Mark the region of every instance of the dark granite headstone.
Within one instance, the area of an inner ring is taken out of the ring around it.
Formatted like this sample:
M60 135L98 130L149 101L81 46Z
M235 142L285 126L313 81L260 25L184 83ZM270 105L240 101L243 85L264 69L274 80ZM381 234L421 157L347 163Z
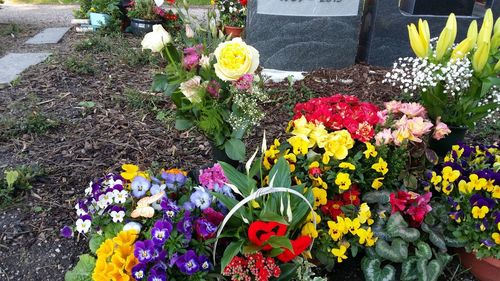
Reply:
M475 2L475 0L401 0L400 5L401 10L408 13L415 15L448 15L451 13L455 13L456 15L460 15L471 16Z
M407 25L411 23L417 23L419 18L427 20L431 33L431 38L438 37L446 22L448 16L412 15L401 11L398 5L399 0L366 0L363 19L363 25L360 38L360 45L358 55L358 60L372 65L385 66L391 66L394 61L401 57L414 56L413 52L410 46L407 29ZM470 22L475 19L478 20L479 29L486 6L481 4L476 4L472 16L457 16L457 27L458 31L456 40L456 44L466 37L467 32ZM500 15L500 0L493 0L491 6L495 19Z
M249 0L248 5L248 12L246 30L246 41L257 49L260 53L260 63L265 68L292 71L307 71L319 68L340 68L355 64L361 21L362 7L362 0Z

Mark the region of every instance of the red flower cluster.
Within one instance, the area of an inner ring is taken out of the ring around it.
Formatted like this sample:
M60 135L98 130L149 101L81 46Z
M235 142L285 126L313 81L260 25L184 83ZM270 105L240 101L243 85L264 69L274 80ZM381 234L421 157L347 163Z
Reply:
M261 252L258 252L254 254L248 254L243 257L235 256L225 268L223 272L223 276L230 276L232 281L238 281L242 280L247 281L268 281L272 277L276 278L280 276L281 272L280 268L276 264L274 259L270 257L264 257Z
M392 207L392 213L399 212L407 218L409 222L412 227L419 227L424 219L427 213L431 211L432 207L428 204L432 196L432 192L428 192L422 195L412 192L399 191L396 193L391 193L390 198L390 203Z
M372 139L374 135L374 127L380 120L376 113L380 110L374 104L365 102L360 102L358 98L353 96L337 94L330 97L316 98L303 103L296 104L294 111L294 120L304 116L309 122L322 123L328 128L332 130L336 130L347 129L353 138L363 142L366 142Z
M332 220L336 221L338 216L344 217L344 213L341 209L342 206L347 205L352 205L359 206L361 202L359 195L361 194L360 189L355 183L349 190L340 195L336 195L333 200L328 200L326 205L321 206L321 210L325 215L329 216Z
M268 251L274 248L270 245L266 243L271 237L276 236L284 236L287 230L287 226L281 223L273 222L255 221L250 224L248 231L248 237L251 243L258 246L261 246L263 251ZM309 247L313 240L308 236L301 236L296 239L291 241L293 251L283 248L283 252L276 257L280 260L285 263L290 261L299 255Z
M240 4L243 6L247 6L247 0L239 0Z
M153 12L163 18L170 21L175 21L178 19L178 15L171 11L172 10L166 11L159 7L155 6L154 8L153 6Z

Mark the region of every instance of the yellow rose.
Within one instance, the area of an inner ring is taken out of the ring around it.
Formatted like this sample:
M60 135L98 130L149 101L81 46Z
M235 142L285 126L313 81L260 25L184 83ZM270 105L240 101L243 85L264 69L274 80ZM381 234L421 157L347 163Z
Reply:
M230 41L221 43L214 52L217 62L214 66L216 74L219 78L225 81L235 81L245 74L253 74L259 65L259 54L257 50L243 42L241 38L235 38Z

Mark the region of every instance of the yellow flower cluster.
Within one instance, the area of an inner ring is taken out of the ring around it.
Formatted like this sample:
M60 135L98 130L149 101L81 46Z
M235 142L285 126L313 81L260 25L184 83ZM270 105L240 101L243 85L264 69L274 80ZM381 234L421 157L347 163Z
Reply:
M134 255L134 243L137 238L138 234L135 230L131 230L127 231L122 231L115 237L104 241L96 252L97 257L96 266L91 277L95 281L131 281L135 279L131 276L133 267L138 264L138 261Z
M371 212L369 207L365 202L360 207L357 217L353 219L346 217L337 216L337 222L331 221L327 222L329 229L328 233L333 240L339 243L339 248L335 248L330 251L336 257L338 262L342 262L342 260L348 258L345 255L346 250L350 247L349 243L344 239L348 234L355 236L359 239L359 244L369 247L374 246L378 238L374 236L373 232L369 226L374 222L371 216Z
M306 219L305 223L302 228L301 233L301 235L305 236L309 236L312 238L317 238L318 236L318 232L315 226L314 225L314 218L315 216L317 226L321 221L321 216L319 215L315 212L310 212Z
M148 172L140 171L138 166L133 164L123 164L122 166L122 170L125 171L121 173L121 176L126 180L131 181L137 176L141 176L147 179L149 179L149 175L146 173Z
M329 133L322 124L309 123L303 115L300 119L293 120L291 124L294 129L290 132L293 136L288 139L288 143L292 146L294 155L306 155L310 148L317 146L325 151L322 157L323 164L327 164L330 162L330 158L341 160L345 159L348 155L348 151L354 146L354 141L347 130L342 130L331 132Z

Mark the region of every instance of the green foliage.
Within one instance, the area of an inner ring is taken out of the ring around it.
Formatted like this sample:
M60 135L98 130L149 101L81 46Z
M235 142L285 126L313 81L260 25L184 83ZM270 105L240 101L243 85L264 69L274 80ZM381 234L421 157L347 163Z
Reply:
M92 281L92 273L95 267L96 261L96 259L90 255L86 254L79 256L79 261L75 267L70 271L66 272L64 281Z
M86 51L94 53L107 52L112 50L113 48L109 38L104 36L100 36L99 34L92 34L87 38L79 42L75 45L75 50L78 51Z
M129 18L135 19L154 20L158 20L162 19L159 15L155 13L153 9L156 5L154 1L152 0L136 0L135 3L132 8L127 14Z
M93 60L92 58L87 56L87 57L80 58L75 56L71 56L65 61L65 65L68 70L76 74L81 75L91 75L95 74L96 70L93 64Z
M79 8L80 9L74 10L73 9L73 14L76 19L85 19L89 17L89 14L88 14L91 7L92 1L93 0L78 0Z
M238 241L234 241L229 244L226 248L224 252L223 256L221 260L221 268L224 269L235 256L240 252L245 241L244 240L240 240Z
M0 36L9 36L16 37L19 33L23 32L23 28L19 25L15 23L10 23L12 24L2 25L0 27Z
M19 166L13 169L8 169L4 171L4 177L0 179L0 206L5 206L9 204L15 197L32 188L32 183L39 177L45 174L44 170L38 166L35 165L31 166L22 165L24 166Z
M396 269L391 265L386 265L380 269L381 263L380 259L376 258L364 257L362 260L362 270L367 281L392 281L396 280Z
M60 123L56 120L51 119L44 114L36 111L32 111L21 117L16 119L16 118L1 117L0 122L0 139L8 139L19 136L25 134L37 134L41 135L46 133L50 130L56 128Z

